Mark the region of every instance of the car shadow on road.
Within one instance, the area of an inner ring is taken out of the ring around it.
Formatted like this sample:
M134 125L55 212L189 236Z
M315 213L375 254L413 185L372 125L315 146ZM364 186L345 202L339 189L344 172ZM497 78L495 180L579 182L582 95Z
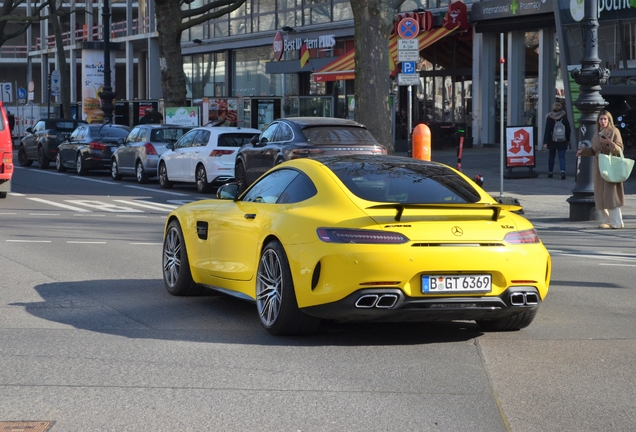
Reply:
M224 295L218 295L210 291L200 297L174 297L167 293L161 280L153 279L95 280L41 284L34 287L43 301L31 302L14 302L8 306L23 307L26 312L37 318L79 329L131 338L205 342L267 345L332 346L407 345L469 341L483 334L474 322L372 323L346 323L324 322L318 332L312 336L275 337L268 334L260 324L254 304Z

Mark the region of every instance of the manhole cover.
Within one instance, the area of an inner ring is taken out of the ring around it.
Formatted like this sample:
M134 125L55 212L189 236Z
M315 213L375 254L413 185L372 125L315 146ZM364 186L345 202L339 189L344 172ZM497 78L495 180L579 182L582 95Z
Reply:
M0 421L0 432L47 432L54 422L50 421L38 421L28 422L20 421L6 422Z

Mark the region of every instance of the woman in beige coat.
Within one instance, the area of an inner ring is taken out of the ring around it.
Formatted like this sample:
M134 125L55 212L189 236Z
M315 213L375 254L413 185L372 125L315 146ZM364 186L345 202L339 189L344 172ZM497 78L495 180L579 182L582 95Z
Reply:
M625 205L624 192L623 183L611 183L604 180L601 176L598 164L598 154L602 153L607 154L619 155L624 148L621 135L617 128L614 126L613 117L607 110L602 110L597 117L597 132L593 137L591 141L591 148L587 147L579 150L578 155L589 156L594 156L593 171L595 207L601 212L601 223L598 228L611 228L616 229L624 227L620 207Z

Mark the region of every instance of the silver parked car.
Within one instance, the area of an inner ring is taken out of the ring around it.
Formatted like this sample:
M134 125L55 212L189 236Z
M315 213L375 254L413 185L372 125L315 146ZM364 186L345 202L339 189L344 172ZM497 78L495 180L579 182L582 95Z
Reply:
M146 124L134 127L125 140L124 145L117 148L111 159L111 175L114 180L119 180L124 176L135 176L139 183L146 183L149 178L156 175L159 158L166 150L166 145L173 144L191 128L185 126L158 124Z

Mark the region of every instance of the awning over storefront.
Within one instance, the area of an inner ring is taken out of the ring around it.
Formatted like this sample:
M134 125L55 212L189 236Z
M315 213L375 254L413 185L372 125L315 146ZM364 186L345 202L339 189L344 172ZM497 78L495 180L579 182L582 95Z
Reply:
M314 82L323 82L354 79L355 61L355 50L352 50L316 71L313 75ZM459 28L458 26L450 30L444 27L439 27L426 32L420 33L417 38L419 41L419 49L421 50L426 48ZM388 67L391 73L394 69L398 62L398 43L399 35L395 34L391 36L389 45L390 61Z

